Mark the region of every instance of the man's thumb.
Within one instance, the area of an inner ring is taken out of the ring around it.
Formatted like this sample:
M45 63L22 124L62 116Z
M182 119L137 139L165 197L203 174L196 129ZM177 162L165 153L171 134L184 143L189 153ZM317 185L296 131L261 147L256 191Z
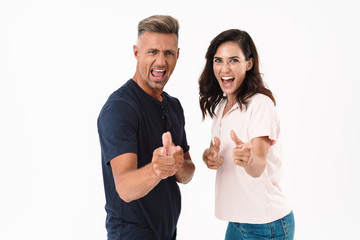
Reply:
M237 136L235 132L233 131L235 130L231 130L230 134L231 138L236 145L237 146L242 145L243 143Z
M170 156L171 154L171 148L172 140L171 133L169 132L167 132L162 135L162 140L163 146L161 150L161 154L165 156Z

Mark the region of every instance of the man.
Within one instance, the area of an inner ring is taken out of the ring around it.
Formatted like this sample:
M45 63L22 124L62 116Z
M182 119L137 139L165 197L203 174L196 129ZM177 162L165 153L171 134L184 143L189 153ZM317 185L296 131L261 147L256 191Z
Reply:
M135 75L109 97L98 118L98 129L102 154L102 160L103 176L106 200L105 208L107 213L106 226L108 233L108 239L137 240L156 239L167 240L176 238L176 228L181 206L181 199L180 192L177 182L187 183L191 180L194 173L195 167L191 160L184 127L185 121L182 107L178 100L168 95L163 89L174 69L179 55L178 40L179 22L170 16L156 15L140 21L138 27L138 38L137 45L132 46L137 63Z

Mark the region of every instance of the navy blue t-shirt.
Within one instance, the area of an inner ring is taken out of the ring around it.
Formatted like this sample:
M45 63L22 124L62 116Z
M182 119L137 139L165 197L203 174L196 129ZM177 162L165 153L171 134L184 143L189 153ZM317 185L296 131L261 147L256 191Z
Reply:
M174 144L182 147L185 154L189 149L184 128L185 122L182 106L179 101L165 92L162 93L163 101L161 102L149 95L139 87L131 78L118 90L111 94L101 111L98 120L98 130L101 147L103 177L106 200L105 208L107 213L106 226L108 233L108 239L134 240L138 239L145 240L151 240L155 239L168 240L176 236L176 227L181 207L181 197L178 185L174 176L162 180L145 196L137 200L127 203L121 199L116 191L115 185L110 164L110 160L119 155L126 153L133 153L137 154L139 168L151 162L153 151L157 148L162 146L162 135L167 129L171 133Z

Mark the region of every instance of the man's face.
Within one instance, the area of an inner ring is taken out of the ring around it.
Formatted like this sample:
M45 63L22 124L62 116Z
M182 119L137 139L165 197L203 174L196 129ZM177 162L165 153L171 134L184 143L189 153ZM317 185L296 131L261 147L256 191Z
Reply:
M137 69L139 80L144 81L151 89L155 89L162 90L166 84L172 73L175 67L179 54L178 43L176 34L165 34L161 33L145 32L138 40L138 45L134 45L134 54L138 62Z

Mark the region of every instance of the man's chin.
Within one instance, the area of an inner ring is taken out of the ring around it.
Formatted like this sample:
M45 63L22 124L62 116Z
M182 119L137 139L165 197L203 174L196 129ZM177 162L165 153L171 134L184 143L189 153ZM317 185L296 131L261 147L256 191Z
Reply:
M148 82L149 87L153 89L162 90L166 84L166 81L157 82L151 81L153 82Z

